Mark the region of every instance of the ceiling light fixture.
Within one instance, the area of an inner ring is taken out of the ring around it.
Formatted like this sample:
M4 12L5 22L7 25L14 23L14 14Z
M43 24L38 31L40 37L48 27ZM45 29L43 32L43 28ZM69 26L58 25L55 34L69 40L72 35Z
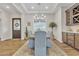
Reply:
M43 14L39 15L35 14L34 17L34 19L42 19L46 18L46 15Z
M43 6L39 3L38 2L37 6L40 7L38 11L38 15L37 13L34 17L36 19L40 19L38 20L42 19L45 19L47 17L39 11L43 10L42 9L41 6ZM45 8L48 9L47 5ZM32 9L34 8L33 6Z
M46 16L43 17L46 18Z
M44 14L40 15L43 16L44 16Z
M33 5L31 8L34 9Z
M11 8L8 6L6 6L6 8Z
M48 9L48 6L46 6L45 9Z

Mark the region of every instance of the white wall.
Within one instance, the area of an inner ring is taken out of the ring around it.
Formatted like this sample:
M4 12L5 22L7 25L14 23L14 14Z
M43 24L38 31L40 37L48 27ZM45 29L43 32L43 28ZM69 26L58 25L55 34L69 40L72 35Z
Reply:
M1 14L3 13L0 13L0 39L2 36L2 21Z
M10 29L9 26L10 25L9 22L10 17L9 16L6 12L2 11L0 14L1 23L0 21L1 25L0 27L1 29L0 35L2 40L8 39L10 37L9 34L10 34L9 29ZM8 25L8 26L7 27L7 25Z
M57 28L54 29L54 34L56 39L60 42L62 42L62 22L61 24L62 20L61 22L62 17L61 19L62 11L63 10L59 7L57 11L56 11L54 15L54 20L56 21L53 21L57 24Z
M12 18L17 18L17 17L21 18L22 17L16 14L14 14L12 15L7 13L1 10L0 15L0 37L3 42L3 40L12 39Z

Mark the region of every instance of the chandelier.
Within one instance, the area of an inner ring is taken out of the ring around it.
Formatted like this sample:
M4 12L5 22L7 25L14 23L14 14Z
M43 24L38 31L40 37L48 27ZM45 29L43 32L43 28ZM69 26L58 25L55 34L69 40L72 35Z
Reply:
M38 13L34 15L34 19L45 19L47 17L42 13L40 12L42 11L41 4L39 2L37 5L39 8Z

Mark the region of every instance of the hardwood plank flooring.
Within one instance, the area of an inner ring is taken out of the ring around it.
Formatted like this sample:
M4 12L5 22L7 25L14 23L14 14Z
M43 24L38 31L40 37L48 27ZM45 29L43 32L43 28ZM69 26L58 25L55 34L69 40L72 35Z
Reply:
M51 43L52 43L52 47L48 49L48 56L79 56L79 51L78 51L71 47L63 43L61 43L56 40L52 40ZM19 52L15 55L18 56L33 56L34 50L33 50L29 48L28 47L28 40L21 50L21 52Z
M64 43L61 43L56 40L53 41L65 52L68 56L79 56L79 51L71 47Z
M32 50L32 49L28 48L28 40L26 41L26 40L8 40L8 41L0 41L0 56L12 56L14 54L14 56L33 56L34 50ZM48 49L48 56L67 56L68 55L68 56L79 56L79 51L75 50L75 49L63 43L58 42L57 40L54 40L50 42L52 43L52 48L50 48ZM20 47L21 49L19 50ZM21 47L22 47L22 48ZM19 50L19 51L18 50ZM16 52L16 53L15 52Z
M20 50L16 52L13 56L33 56L34 54L34 50L29 48L28 45L29 39L22 47ZM65 52L61 50L55 43L51 41L52 45L52 47L47 50L48 54L47 56L66 56L66 54L64 53Z
M26 41L24 40L8 40L6 41L0 41L0 56L10 56L14 54Z

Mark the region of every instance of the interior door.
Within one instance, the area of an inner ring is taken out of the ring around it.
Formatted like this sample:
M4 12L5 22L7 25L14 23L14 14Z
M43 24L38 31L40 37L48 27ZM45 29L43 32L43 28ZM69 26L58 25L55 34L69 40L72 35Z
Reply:
M13 38L21 38L21 18L13 18L12 21L12 34Z

